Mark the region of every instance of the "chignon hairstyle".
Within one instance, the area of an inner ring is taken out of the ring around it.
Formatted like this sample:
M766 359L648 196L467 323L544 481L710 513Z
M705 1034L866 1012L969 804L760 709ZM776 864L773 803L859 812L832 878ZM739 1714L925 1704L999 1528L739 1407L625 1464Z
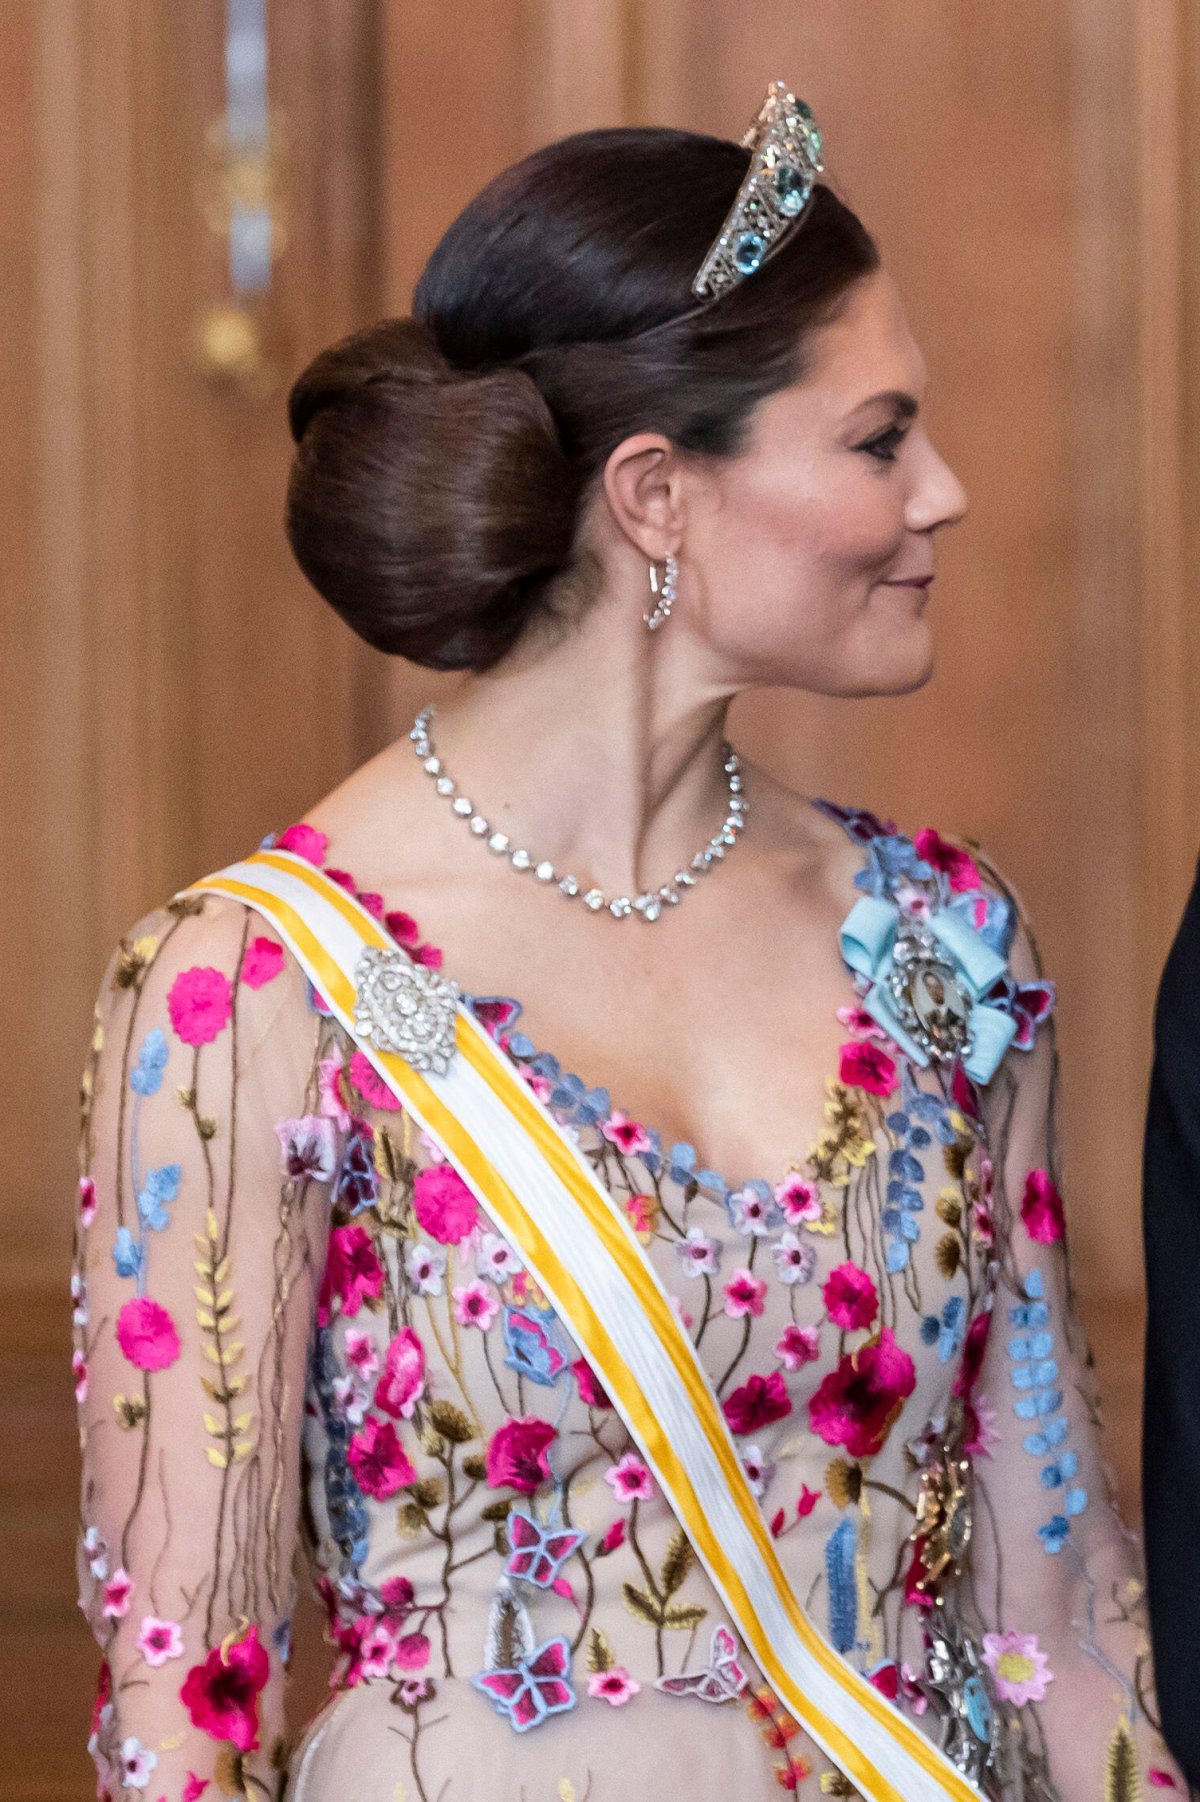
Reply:
M288 409L295 449L285 524L292 549L308 580L369 645L434 669L488 669L513 647L532 615L550 610L555 579L574 571L580 514L612 450L634 431L660 431L685 453L718 458L737 454L756 403L803 376L812 334L835 316L854 284L879 266L878 248L858 219L827 185L818 185L804 215L761 268L718 299L699 306L689 286L748 169L749 153L728 140L662 127L581 132L535 152L494 179L449 226L417 283L411 318L384 319L319 353L290 390Z

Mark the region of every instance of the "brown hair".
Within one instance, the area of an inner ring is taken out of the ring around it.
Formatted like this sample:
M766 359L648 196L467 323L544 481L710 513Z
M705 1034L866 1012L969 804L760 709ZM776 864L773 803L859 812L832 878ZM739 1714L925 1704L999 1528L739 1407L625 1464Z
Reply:
M659 430L686 452L719 457L737 453L756 403L802 376L810 336L837 313L853 284L879 266L877 247L857 218L827 186L818 185L803 217L761 269L716 301L697 307L689 286L746 173L749 153L729 141L682 131L638 128L591 131L554 143L502 173L472 201L443 235L416 287L412 318L384 320L323 351L299 377L289 396L289 421L296 444L285 522L296 559L313 585L369 644L435 669L490 668L513 646L531 615L549 602L550 583L572 567L580 511L611 450L635 430Z

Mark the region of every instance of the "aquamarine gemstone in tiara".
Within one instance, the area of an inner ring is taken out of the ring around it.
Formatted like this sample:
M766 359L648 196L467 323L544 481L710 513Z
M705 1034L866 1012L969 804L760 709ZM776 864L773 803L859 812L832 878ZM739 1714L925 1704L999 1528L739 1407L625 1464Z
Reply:
M692 293L702 300L714 299L760 268L778 242L803 213L811 196L816 176L822 172L822 136L810 108L779 81L771 83L764 103L741 143L752 152L750 166L724 223L692 283Z

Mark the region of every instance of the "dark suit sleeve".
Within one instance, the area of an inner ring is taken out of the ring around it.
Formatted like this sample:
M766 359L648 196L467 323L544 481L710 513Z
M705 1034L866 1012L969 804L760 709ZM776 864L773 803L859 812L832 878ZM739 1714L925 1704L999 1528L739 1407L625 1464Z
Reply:
M1147 1575L1156 1682L1165 1739L1193 1784L1200 1784L1200 872L1163 976L1156 1011L1155 1050L1145 1145L1144 1227L1149 1310L1146 1347L1143 1476Z

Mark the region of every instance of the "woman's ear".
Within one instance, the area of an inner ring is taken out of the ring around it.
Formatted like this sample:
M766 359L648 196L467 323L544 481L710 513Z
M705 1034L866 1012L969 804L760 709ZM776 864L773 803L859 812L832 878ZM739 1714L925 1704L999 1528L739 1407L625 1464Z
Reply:
M661 434L646 432L628 436L611 452L603 472L604 490L612 515L624 536L648 561L659 561L678 549L683 537L683 494L679 454L670 440Z

